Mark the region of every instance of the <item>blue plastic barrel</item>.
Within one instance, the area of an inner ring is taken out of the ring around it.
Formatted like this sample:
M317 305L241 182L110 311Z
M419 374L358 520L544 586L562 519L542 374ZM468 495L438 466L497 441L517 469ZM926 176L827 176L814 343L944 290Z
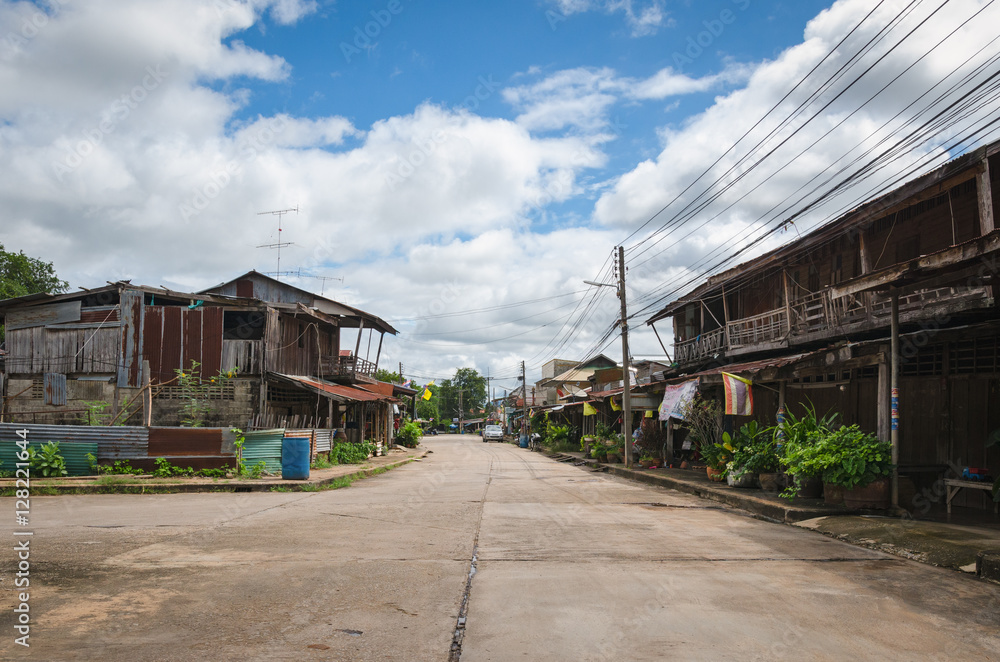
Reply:
M519 447L522 448L528 448L529 446L529 437L526 435L522 435L520 438L519 443Z
M282 442L282 479L295 480L305 480L309 478L311 449L309 438L284 438Z

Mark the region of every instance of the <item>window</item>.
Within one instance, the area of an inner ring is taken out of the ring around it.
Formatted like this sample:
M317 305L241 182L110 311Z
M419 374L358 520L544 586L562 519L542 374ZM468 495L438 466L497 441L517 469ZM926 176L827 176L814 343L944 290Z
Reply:
M266 317L261 311L225 311L223 315L223 340L263 340Z

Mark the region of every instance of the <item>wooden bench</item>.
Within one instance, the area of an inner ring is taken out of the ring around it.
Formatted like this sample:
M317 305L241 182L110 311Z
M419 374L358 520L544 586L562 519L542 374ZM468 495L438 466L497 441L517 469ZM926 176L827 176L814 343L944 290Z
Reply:
M952 509L952 501L961 489L965 488L985 490L992 492L993 483L989 481L974 481L958 479L953 479L945 478L944 482L946 486L946 501L947 513L951 515ZM1000 503L994 501L994 513L997 514Z

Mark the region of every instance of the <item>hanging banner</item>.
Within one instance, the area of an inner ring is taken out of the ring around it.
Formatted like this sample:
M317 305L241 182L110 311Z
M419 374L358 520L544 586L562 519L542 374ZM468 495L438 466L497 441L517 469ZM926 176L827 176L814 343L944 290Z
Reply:
M749 416L753 414L752 381L724 372L722 376L725 393L725 415L736 415Z
M610 404L613 411L621 411L623 407L619 406L613 397L609 399Z
M422 399L426 401L431 399L432 395L431 391L429 389L425 389L425 390L422 396Z
M667 386L664 395L663 400L659 407L659 420L664 421L674 418L684 420L683 411L689 401L693 399L697 392L698 380L694 379L675 386Z
M593 416L597 414L597 410L589 403L585 402L583 406L583 416Z

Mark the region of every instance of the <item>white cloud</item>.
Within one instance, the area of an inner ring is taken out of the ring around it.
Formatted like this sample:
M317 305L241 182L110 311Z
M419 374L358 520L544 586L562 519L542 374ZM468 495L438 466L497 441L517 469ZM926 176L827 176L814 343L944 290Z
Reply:
M682 95L704 92L745 82L754 69L746 65L731 63L722 72L699 78L693 78L669 68L662 69L646 79L620 77L612 68L578 68L558 71L536 82L502 90L504 99L520 112L516 122L533 131L557 131L572 127L585 132L597 132L607 126L609 110L623 100L659 100ZM522 75L538 74L537 70Z
M673 24L665 10L665 0L652 0L644 4L630 0L551 0L562 14L567 16L577 13L592 11L600 11L610 14L622 12L633 37L655 35L659 28Z

